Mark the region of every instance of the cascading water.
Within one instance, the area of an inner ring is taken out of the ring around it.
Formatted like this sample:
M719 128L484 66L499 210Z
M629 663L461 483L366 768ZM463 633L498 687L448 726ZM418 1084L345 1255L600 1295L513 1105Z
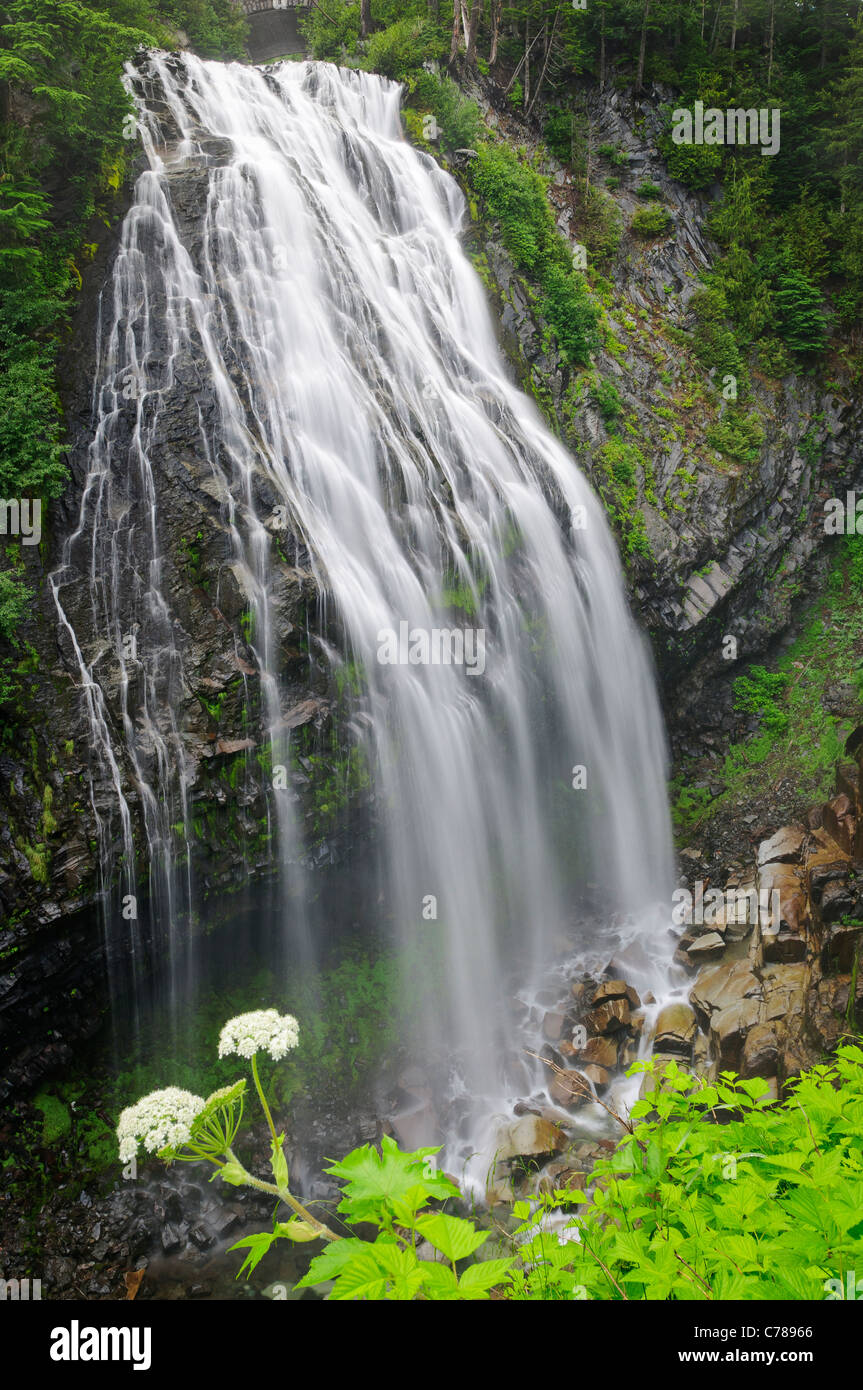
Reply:
M260 503L262 478L307 550L321 592L337 617L360 690L353 730L365 748L381 816L378 879L387 910L406 944L429 932L438 942L444 980L416 1025L419 1049L447 1057L455 1080L488 1115L514 1090L502 1037L501 1007L514 965L526 981L567 950L607 954L640 938L649 975L650 939L673 882L664 781L664 742L648 659L629 615L616 551L600 507L577 468L506 374L481 285L459 243L466 204L454 180L401 138L398 86L384 79L314 63L286 63L266 70L151 54L130 74L150 168L139 180L113 277L95 394L96 426L80 517L53 585L88 697L96 754L110 766L127 863L132 864L131 822L120 765L131 767L164 920L177 913L177 832L188 838L188 787L195 774L183 761L183 656L172 636L171 596L163 592L157 524L159 497L148 445L164 391L196 347L209 372L199 429L254 615L253 640L274 764L290 761L270 610L273 514ZM115 748L100 686L102 651L83 652L63 609L63 591L76 567L89 572L93 627L112 651L123 716L123 749ZM194 165L206 172L206 201L196 246L182 245L172 203L175 173ZM298 899L301 850L290 796L272 792L274 826ZM132 592L141 627L131 648L118 620L118 596ZM163 316L171 351L160 359L148 335L154 314ZM134 426L127 428L129 381L136 391Z

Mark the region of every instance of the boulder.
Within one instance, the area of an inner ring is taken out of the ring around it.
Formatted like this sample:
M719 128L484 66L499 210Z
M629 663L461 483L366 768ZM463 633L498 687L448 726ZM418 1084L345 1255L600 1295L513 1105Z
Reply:
M604 1036L596 1036L588 1039L585 1045L578 1053L581 1060L588 1064L594 1064L607 1069L612 1069L617 1066L618 1056L618 1044L614 1037Z
M745 1077L776 1077L781 1048L778 1030L775 1023L756 1023L746 1035L743 1051L741 1073Z
M559 1152L567 1144L566 1136L562 1129L543 1117L526 1113L502 1127L496 1152L496 1161L501 1162L511 1158Z
M557 1042L561 1037L564 1025L564 1014L560 1012L546 1012L543 1022L543 1035L549 1042Z
M761 982L753 972L748 960L739 960L705 968L698 976L689 996L703 1027L707 1028L712 1015L745 998L761 996Z
M715 1014L711 1019L710 1030L711 1043L721 1069L741 1071L744 1045L748 1033L759 1022L760 1002L757 998L744 998Z
M657 1019L653 1045L653 1052L678 1054L682 1056L689 1056L697 1029L697 1022L694 1009L688 1004L683 1002L675 1002L662 1008Z
M795 824L782 828L758 847L757 862L759 867L771 863L779 862L786 863L800 863L808 833L803 825Z
M722 955L725 949L725 942L721 934L715 931L711 931L699 937L685 948L691 964L699 965L708 960L714 959Z
M549 1195L558 1190L584 1189L587 1177L586 1173L573 1168L563 1163L550 1163L544 1168L537 1185L538 1192Z
M590 1089L581 1073L576 1071L566 1071L559 1073L554 1073L549 1084L549 1095L555 1103L569 1109L573 1109L584 1104L591 1099Z
M630 1022L630 1008L628 999L624 997L610 1000L601 1004L586 1016L585 1024L591 1034L606 1034L618 1031Z
M598 1093L607 1089L609 1082L609 1072L604 1068L595 1064L588 1064L581 1069L583 1074L591 1082Z
M628 987L623 979L614 979L602 983L595 991L592 997L591 1002L594 1007L608 1000L626 998Z

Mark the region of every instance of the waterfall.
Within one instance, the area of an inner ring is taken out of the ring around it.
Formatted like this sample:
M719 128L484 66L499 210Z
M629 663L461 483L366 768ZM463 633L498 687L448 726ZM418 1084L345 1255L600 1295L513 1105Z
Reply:
M375 872L388 916L404 943L430 932L439 943L445 984L416 1023L420 1049L448 1053L457 1083L497 1104L509 1085L501 1052L502 1005L515 965L528 976L568 949L640 946L642 962L667 949L651 944L673 884L663 734L648 654L630 615L615 544L590 485L510 376L500 353L484 290L461 245L467 204L455 180L401 137L399 86L379 77L306 61L262 69L151 53L126 74L136 98L149 169L140 176L105 300L89 465L79 520L52 585L88 704L95 756L117 794L102 848L134 868L127 768L147 837L150 892L169 939L179 906L195 902L196 885L182 867L195 769L184 756L185 671L159 555L159 467L151 448L166 389L194 358L207 362L199 415L202 445L254 617L251 642L260 677L264 723L274 766L291 761L270 583L276 514L307 549L324 610L333 614L345 640L332 660L353 663L358 691L350 729L369 763L380 824ZM271 789L274 840L297 900L303 897L302 834L289 789ZM174 208L177 174L196 168L205 186L195 244L182 244ZM94 649L86 649L64 604L65 586L85 578ZM130 597L139 618L134 642L121 627L118 604ZM171 347L167 358L152 348L154 315ZM105 715L105 681L122 716L122 730Z

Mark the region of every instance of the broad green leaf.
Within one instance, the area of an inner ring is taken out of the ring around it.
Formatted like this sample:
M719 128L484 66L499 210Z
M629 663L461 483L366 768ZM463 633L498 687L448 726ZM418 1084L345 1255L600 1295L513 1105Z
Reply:
M490 1289L501 1283L515 1261L511 1257L486 1261L469 1266L460 1277L458 1284L459 1294L472 1299L485 1299Z
M424 1172L424 1160L438 1152L438 1148L424 1148L411 1153L402 1153L390 1136L383 1136L381 1153L368 1144L356 1149L340 1162L331 1162L326 1172L346 1182L345 1192L339 1208L357 1221L367 1220L382 1225L385 1214L391 1215L391 1200L407 1202L409 1193L413 1202L416 1198L416 1189L420 1188L425 1197L439 1199L460 1195L457 1188L442 1174L435 1172L427 1177Z
M253 1271L276 1238L275 1233L264 1232L251 1235L237 1242L229 1248L230 1251L247 1248L249 1252L235 1277L239 1278L248 1268L249 1274Z
M368 1243L358 1238L349 1237L329 1242L322 1253L313 1259L309 1271L295 1287L299 1289L309 1287L337 1278L347 1264L359 1254L368 1249Z
M421 1261L419 1267L423 1275L423 1286L427 1292L427 1297L432 1300L439 1301L451 1301L458 1298L458 1281L454 1272L450 1266L441 1262Z
M375 1301L384 1299L387 1286L387 1279L371 1249L367 1244L364 1251L347 1263L337 1278L329 1299L335 1301L358 1300L366 1299Z
M417 1219L417 1228L432 1245L452 1261L457 1261L470 1255L488 1239L489 1232L478 1232L472 1222L440 1213L433 1213Z

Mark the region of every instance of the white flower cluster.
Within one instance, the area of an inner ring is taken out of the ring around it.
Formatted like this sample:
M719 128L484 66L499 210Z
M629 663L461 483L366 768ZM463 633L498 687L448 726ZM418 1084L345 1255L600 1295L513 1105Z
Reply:
M140 1142L148 1152L155 1153L169 1146L176 1148L189 1141L193 1122L205 1105L203 1098L176 1087L170 1087L147 1095L121 1113L117 1129L120 1158L123 1162L135 1157Z
M297 1020L291 1015L280 1016L275 1008L248 1012L229 1020L222 1029L219 1040L219 1057L235 1054L250 1060L258 1051L266 1051L274 1061L280 1060L298 1044L299 1031Z

